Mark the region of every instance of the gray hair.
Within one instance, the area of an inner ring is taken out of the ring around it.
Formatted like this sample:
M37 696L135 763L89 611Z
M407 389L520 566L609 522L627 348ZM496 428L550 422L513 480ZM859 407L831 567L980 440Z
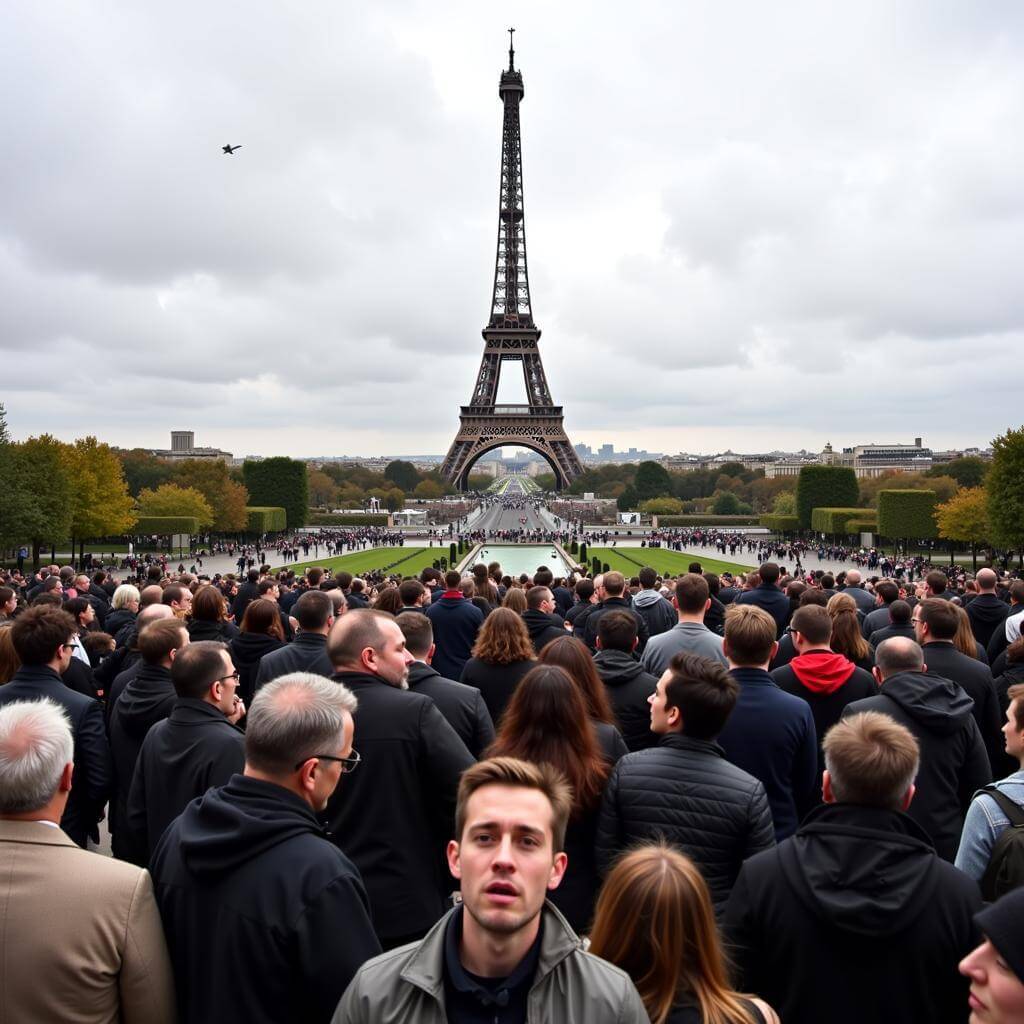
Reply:
M141 601L140 591L134 585L128 584L121 584L115 590L112 598L111 605L113 610L125 608L130 601Z
M247 714L245 740L246 763L259 771L276 775L290 775L299 761L317 754L332 752L341 745L346 716L353 716L357 706L356 696L345 686L314 673L294 672L278 678L260 688Z
M920 672L924 665L924 652L916 642L906 637L890 637L882 642L876 649L876 666L884 679L901 672Z
M64 767L73 761L74 746L70 722L62 707L48 698L35 701L17 701L0 708L0 814L34 812L47 805L56 792Z

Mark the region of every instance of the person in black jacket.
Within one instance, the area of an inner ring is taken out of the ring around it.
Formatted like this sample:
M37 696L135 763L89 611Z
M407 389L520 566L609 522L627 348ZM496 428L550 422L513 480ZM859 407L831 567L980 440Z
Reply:
M76 626L72 617L59 608L44 605L27 609L18 616L10 627L10 639L22 665L7 683L0 687L0 707L15 701L50 699L62 707L70 720L74 742L74 784L59 824L62 830L79 846L85 848L89 835L94 832L108 798L112 783L112 769L101 707L98 701L73 691L62 683L61 674L72 656L71 638Z
M408 684L411 691L429 696L476 760L480 759L485 749L494 741L495 729L485 702L479 689L443 677L430 665L435 650L430 619L420 612L404 611L395 618L405 638L406 649L414 660L409 666Z
M533 586L526 592L527 609L521 614L536 652L538 655L545 645L552 640L566 635L562 618L554 613L556 605L551 589L543 586Z
M657 588L657 574L651 567L643 567L638 574L641 590L633 597L633 608L644 620L650 637L666 632L677 624L677 614L671 603L665 599Z
M979 592L965 606L975 638L986 650L993 635L999 627L1003 626L1010 611L1009 605L997 596L996 589L998 579L993 569L983 568L976 573L975 580Z
M293 642L280 649L262 656L256 678L256 689L278 676L300 671L315 670L311 667L322 658L326 651L327 637L335 620L334 603L327 592L317 590L304 592L292 608L292 615L299 624L299 632Z
M360 702L356 716L363 766L331 799L324 814L332 838L359 868L366 886L376 931L385 949L421 938L444 912L444 881L439 871L438 846L450 838L459 776L475 760L429 696L408 692L408 667L413 661L398 623L388 614L366 609L347 611L330 634L328 653L337 671L333 679L351 689Z
M644 749L657 744L657 736L651 732L649 700L656 687L657 677L645 671L632 655L638 643L636 623L632 615L620 610L613 610L601 616L598 628L597 652L594 658L594 665L606 689L618 727L629 752Z
M355 770L361 760L353 747L355 698L345 687L306 672L269 682L254 699L245 736L245 771L190 803L166 831L153 853L150 867L174 971L180 1018L186 1021L249 1024L289 1020L327 1023L358 966L381 951L371 925L367 899L358 871L336 845L328 841L317 818L344 774Z
M460 682L480 690L493 722L497 726L518 684L536 663L536 654L521 616L511 608L502 607L495 610L484 622L472 651L472 655L465 665L460 676Z
M110 810L113 855L126 860L133 860L135 856L128 832L124 827L127 811L127 801L136 762L144 740L151 727L169 716L176 699L170 670L177 652L189 644L188 634L181 620L172 617L152 623L143 629L139 637L139 648L142 655L142 664L136 676L121 693L110 715L109 737L114 766L114 787Z
M893 637L905 637L916 641L916 634L912 619L912 606L906 601L899 599L894 601L888 606L889 624L873 631L869 639L869 643L873 650L877 648L884 641Z
M767 561L758 568L760 583L752 589L741 592L733 602L739 605L751 604L761 608L771 615L776 624L776 639L781 638L787 625L790 614L790 601L777 585L780 575L779 565Z
M958 684L974 702L972 711L986 749L993 773L1002 767L1004 762L1004 748L1001 730L1002 720L992 673L988 665L957 650L953 644L959 624L957 608L942 598L928 598L913 608L913 622L928 670Z
M223 785L244 768L244 736L235 726L245 713L245 704L239 696L239 673L234 668L226 646L216 641L199 641L182 648L172 664L171 677L177 698L167 719L156 723L147 734L137 759L129 791L124 825L134 861L144 867L164 830L192 801L212 787Z
M625 579L622 573L613 571L604 574L598 593L602 598L601 603L593 608L582 624L582 639L592 652L596 651L596 641L599 619L605 612L615 608L628 611L636 619L638 632L638 654L642 653L650 636L646 622L633 606L630 600L625 594ZM580 620L577 621L574 627L574 636L580 625Z
M844 717L866 711L880 711L907 727L916 738L921 751L916 797L908 812L927 833L940 857L951 862L955 859L965 815L974 793L992 781L990 765L976 722L971 713L972 701L959 685L926 669L921 648L914 641L894 637L878 647L875 677L881 688L880 695L851 703L844 711Z
M279 607L275 600L259 598L248 605L240 625L241 633L228 643L232 660L239 673L239 696L247 703L251 703L256 687L256 680L263 657L284 648L285 640Z
M259 589L260 573L258 569L254 568L248 570L245 581L240 585L231 605L231 613L236 623L241 622L248 605L260 596Z
M905 811L913 805L919 748L911 732L884 714L866 713L843 719L825 738L824 804L803 821L794 837L745 862L731 894L724 919L724 931L740 973L740 986L770 1001L787 1024L864 1024L869 1021L908 1024L950 1024L967 1021L967 984L957 973L957 962L975 945L977 933L971 917L982 905L976 883L939 858L919 825Z
M745 859L773 846L775 841L770 810L763 784L727 761L715 740L735 706L740 687L721 663L686 652L674 656L651 698L651 729L660 737L657 747L625 755L614 767L606 788L597 830L597 861L604 872L621 851L633 844L663 837L691 857L706 878L717 913L721 911Z

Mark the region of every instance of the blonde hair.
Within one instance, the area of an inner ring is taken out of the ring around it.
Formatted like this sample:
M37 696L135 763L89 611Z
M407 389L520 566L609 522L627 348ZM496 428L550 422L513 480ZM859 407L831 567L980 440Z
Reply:
M727 968L707 884L695 864L680 851L664 843L641 846L624 854L613 866L597 900L590 952L624 969L633 980L653 1024L663 1024L682 995L691 994L699 1005L701 1020L708 1024L736 1024L753 1020L738 996L729 986Z
M908 729L881 712L864 712L841 720L827 732L823 744L825 765L829 773L832 792L837 801L900 810L905 796L917 774L919 763L919 747L916 739Z

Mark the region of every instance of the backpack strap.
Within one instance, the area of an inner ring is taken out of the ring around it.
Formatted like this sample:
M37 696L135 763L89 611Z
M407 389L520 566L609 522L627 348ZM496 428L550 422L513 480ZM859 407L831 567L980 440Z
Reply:
M1011 826L1018 827L1024 825L1024 809L994 785L989 785L980 790L992 798L1009 820Z

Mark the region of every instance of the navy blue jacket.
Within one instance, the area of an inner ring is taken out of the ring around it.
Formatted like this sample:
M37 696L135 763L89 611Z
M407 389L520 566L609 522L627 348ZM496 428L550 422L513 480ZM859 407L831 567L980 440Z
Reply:
M432 624L436 651L432 661L433 666L443 677L458 680L465 664L469 659L484 617L482 611L460 594L459 596L444 596L436 600L424 610Z
M789 600L783 592L775 585L762 583L754 589L741 592L735 600L736 605L747 604L753 604L768 612L776 622L777 630L777 639L783 635L791 614L791 605Z
M763 783L772 812L776 839L779 843L793 834L803 816L820 801L821 782L818 776L818 745L812 712L807 702L781 690L769 674L760 668L735 668L730 671L741 687L739 699L718 740L728 760Z

